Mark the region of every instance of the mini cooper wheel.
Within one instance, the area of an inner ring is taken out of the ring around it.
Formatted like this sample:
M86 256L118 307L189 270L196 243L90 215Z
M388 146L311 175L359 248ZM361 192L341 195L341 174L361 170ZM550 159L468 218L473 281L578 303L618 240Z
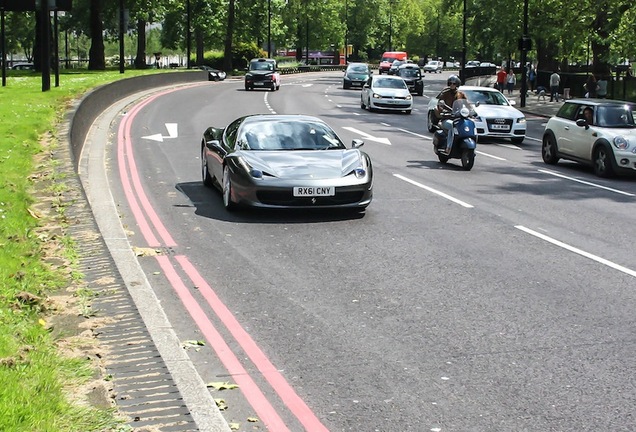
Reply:
M614 157L611 150L605 145L600 145L595 148L593 155L593 165L594 173L599 177L606 178L613 177L614 175L613 159Z
M543 161L547 164L553 165L557 163L559 159L557 155L557 151L555 139L553 135L549 134L543 137L542 150L542 155Z
M235 209L236 205L232 200L232 186L229 168L225 165L223 173L223 183L222 187L223 203L226 210L231 211Z

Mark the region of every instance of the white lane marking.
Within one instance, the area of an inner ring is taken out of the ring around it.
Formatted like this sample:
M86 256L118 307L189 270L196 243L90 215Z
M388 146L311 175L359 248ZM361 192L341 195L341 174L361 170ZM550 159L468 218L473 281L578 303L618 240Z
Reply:
M624 273L634 277L636 277L636 271L632 270L600 257L584 251L552 238L538 232L532 230L521 225L517 225L515 228L560 247L585 257Z
M369 140L374 141L388 145L392 145L391 144L388 138L375 137L364 132L351 127L343 127L343 129L344 129L359 135L365 139Z
M476 150L475 152L478 154L485 156L502 161L506 161L506 159L496 156L486 153L479 151Z
M391 125L387 123L381 122L380 124L386 127L391 127Z
M526 136L525 138L526 140L530 140L540 142L542 142L542 139Z
M521 150L521 148L519 146L511 144L496 144L501 147L508 148L516 150Z
M405 129L399 128L397 130L413 135L424 139L431 140L432 140L432 138L428 136L419 134Z
M449 200L466 208L473 208L474 206L453 197L447 194L437 190L429 187L410 179L398 174L392 174L396 177L402 180L421 188L438 195Z
M144 139L149 139L155 141L162 142L166 139L178 138L178 123L165 123L166 130L168 131L168 136L164 136L160 133L155 134L141 137Z
M560 174L552 171L539 169L539 172L555 176L561 178L569 180L583 184L595 187L616 193L632 197L636 195L626 192L604 186L597 184L578 179Z
M266 92L264 95L264 102L267 108L272 114L276 114L276 112L271 106L268 101L268 98L269 92Z

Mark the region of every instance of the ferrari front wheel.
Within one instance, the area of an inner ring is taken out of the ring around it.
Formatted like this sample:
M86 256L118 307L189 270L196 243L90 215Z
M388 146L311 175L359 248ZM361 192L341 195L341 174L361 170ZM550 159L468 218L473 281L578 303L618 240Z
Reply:
M223 176L222 192L223 198L223 203L226 210L231 211L235 209L236 205L232 200L232 185L229 167L226 166L224 167Z

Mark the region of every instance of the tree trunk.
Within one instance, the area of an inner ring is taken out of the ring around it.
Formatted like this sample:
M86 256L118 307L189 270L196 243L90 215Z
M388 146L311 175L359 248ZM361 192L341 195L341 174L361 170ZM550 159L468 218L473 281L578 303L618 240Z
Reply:
M232 59L232 54L233 32L234 27L235 23L235 0L229 0L228 11L228 20L227 27L224 50L224 64L223 68L228 74L233 70Z
M200 66L204 64L204 41L202 29L196 28L195 31L196 54L196 66Z
M141 19L137 20L137 32L138 36L137 43L137 51L135 60L134 64L136 69L145 69L147 68L145 47L146 49L146 21Z
M103 37L102 6L102 0L91 0L90 13L90 26L91 46L89 50L89 59L88 70L105 70L105 53Z

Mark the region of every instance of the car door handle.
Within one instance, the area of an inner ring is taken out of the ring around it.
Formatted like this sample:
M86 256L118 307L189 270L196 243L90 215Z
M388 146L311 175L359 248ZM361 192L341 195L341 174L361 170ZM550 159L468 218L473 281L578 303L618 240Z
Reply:
M567 127L564 127L565 130L569 130L569 127L565 126Z

